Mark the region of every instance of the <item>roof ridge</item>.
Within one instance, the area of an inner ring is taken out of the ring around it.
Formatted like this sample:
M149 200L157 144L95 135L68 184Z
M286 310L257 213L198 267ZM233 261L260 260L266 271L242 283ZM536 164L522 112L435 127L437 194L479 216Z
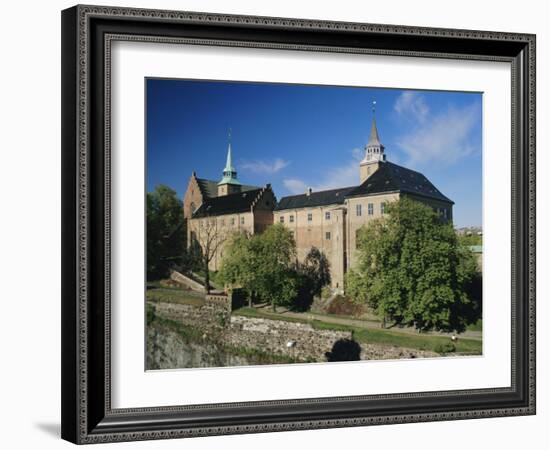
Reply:
M316 194L320 194L329 192L334 191L349 189L353 189L359 185L351 185L353 186L348 186L337 188L328 189L319 191L313 191L309 194L307 193L297 194L281 197L281 199L286 198L298 197L306 195L306 196L310 196Z

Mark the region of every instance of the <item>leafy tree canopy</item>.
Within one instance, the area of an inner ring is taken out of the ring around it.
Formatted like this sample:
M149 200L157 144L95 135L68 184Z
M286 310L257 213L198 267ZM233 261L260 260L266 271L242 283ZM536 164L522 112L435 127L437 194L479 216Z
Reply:
M265 232L251 236L243 233L234 235L227 244L219 275L219 279L227 284L241 287L246 290L250 298L257 297L271 304L273 308L278 305L284 305L289 306L296 297L298 281L294 266L296 256L295 249L295 244L292 234L282 224L276 224L268 227Z
M393 320L396 324L413 325L420 330L434 329L462 331L468 323L474 321L475 302L468 294L468 287L477 274L476 263L470 252L459 243L452 224L442 221L430 206L405 198L388 204L386 216L371 223L359 231L357 252L358 260L357 268L349 272L346 278L347 293L356 301L366 303L377 310L381 317Z
M185 232L183 216L182 203L174 190L164 185L158 185L153 192L149 192L146 197L147 207L147 276L148 280L161 278L168 275L169 268L181 258L185 248Z

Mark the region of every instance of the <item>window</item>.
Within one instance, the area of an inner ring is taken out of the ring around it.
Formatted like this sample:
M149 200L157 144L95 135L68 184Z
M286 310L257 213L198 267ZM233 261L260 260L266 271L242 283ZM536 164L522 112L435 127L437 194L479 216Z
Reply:
M246 218L242 217L240 219L240 224L243 225L244 225L245 221L245 219Z
M380 208L381 214L385 214L385 206L386 206L385 202L383 202L380 204Z
M331 238L331 234L330 232L326 232L325 234L325 238L326 240L330 240Z
M373 203L368 203L368 215L373 215L374 213L374 207Z
M225 226L225 219L221 219L221 226Z
M294 222L294 215L290 215L289 218L289 222L292 223Z
M235 218L233 218L235 217L231 218L231 225L235 225Z
M330 220L331 216L330 212L325 212L325 220Z
M284 216L280 216L280 223L284 223Z
M361 216L362 214L362 206L361 204L357 204L356 207L356 216Z
M312 220L312 213L308 213L307 218L308 222L311 222Z
M443 210L443 215L444 219L447 219L448 217L448 211L445 207Z

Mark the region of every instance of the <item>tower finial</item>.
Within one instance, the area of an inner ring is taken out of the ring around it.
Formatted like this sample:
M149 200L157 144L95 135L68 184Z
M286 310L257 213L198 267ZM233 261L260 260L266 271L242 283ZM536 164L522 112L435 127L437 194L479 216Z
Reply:
M376 100L373 100L372 103L372 110L373 116L375 115L376 105L377 101L376 103Z

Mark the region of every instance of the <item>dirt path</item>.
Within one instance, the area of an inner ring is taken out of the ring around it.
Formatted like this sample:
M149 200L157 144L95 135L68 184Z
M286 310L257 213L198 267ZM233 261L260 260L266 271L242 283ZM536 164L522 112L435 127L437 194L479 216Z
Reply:
M381 329L380 322L373 320L357 319L307 312L302 313L290 311L280 308L275 313L269 309L272 307L267 306L258 308L264 314L276 317L286 317L307 320L318 320L327 323L346 325L368 329ZM475 340L482 340L482 331L475 331L467 330L457 336ZM387 328L386 330L398 333L419 335L413 327L405 327L401 328L395 327L393 328ZM422 335L445 336L452 336L453 333L435 332L423 332Z

